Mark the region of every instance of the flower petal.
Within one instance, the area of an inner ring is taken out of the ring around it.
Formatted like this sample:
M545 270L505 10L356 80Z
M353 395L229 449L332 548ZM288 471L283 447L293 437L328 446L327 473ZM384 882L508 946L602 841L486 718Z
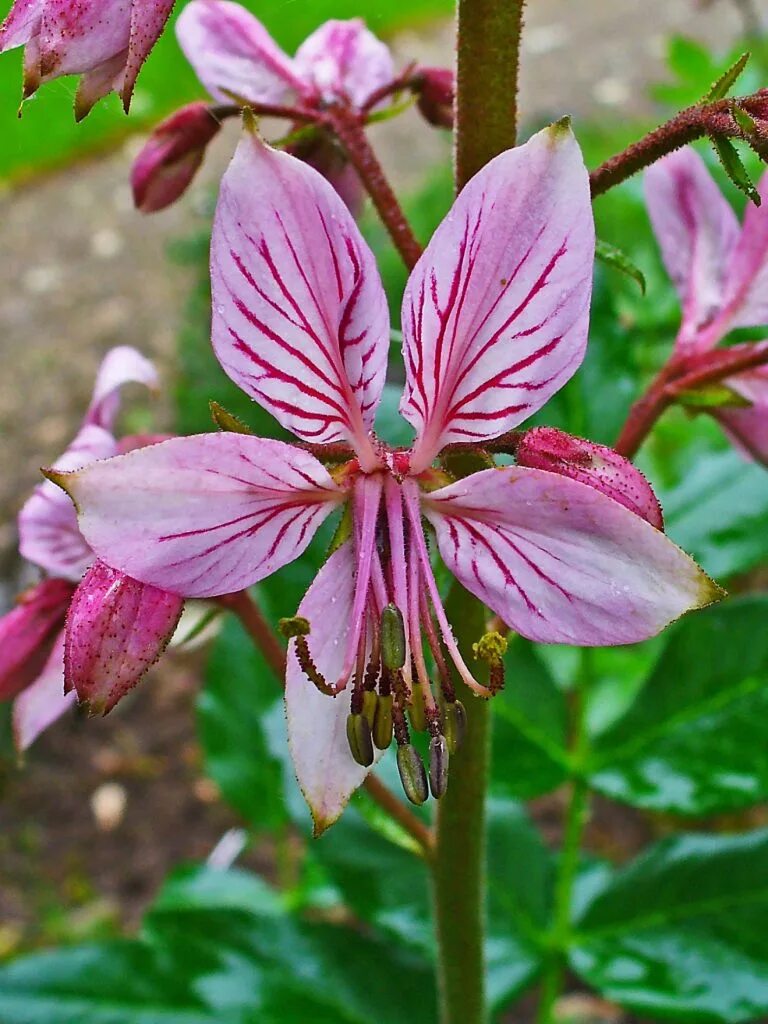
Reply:
M78 508L82 533L100 559L138 580L184 596L203 597L239 591L300 556L320 525L343 495L322 465L311 455L281 442L231 433L176 438L92 465L78 472L55 474L56 481L69 492Z
M728 378L722 383L753 404L748 408L730 408L724 407L713 410L713 414L736 447L746 456L768 466L768 367L763 366Z
M739 226L734 212L709 173L701 157L692 149L684 147L654 164L645 172L645 193L649 214L667 270L680 296L683 307L683 317L677 344L705 348L715 344L719 336L698 337L714 321L722 308L726 269L739 235Z
M18 518L21 556L42 568L51 575L78 582L93 559L93 553L80 532L75 509L69 497L51 482L47 480L38 486L22 508ZM83 427L67 451L54 464L56 471L70 471L78 469L96 460L110 458L116 453L117 445L112 435L100 426L92 424Z
M296 52L295 63L298 73L317 93L326 102L343 101L360 108L373 92L392 81L396 74L390 49L369 31L360 18L343 21L332 20L325 23L309 36Z
M9 700L29 686L43 668L54 642L64 623L64 619L73 593L72 585L58 578L44 581L20 596L16 605L0 619L0 700Z
M19 695L14 702L12 713L12 727L15 746L20 753L26 751L40 734L76 703L75 693L64 694L64 635L62 631L58 636L47 662L38 678Z
M234 381L298 436L312 442L353 441L361 455L370 459L371 447L368 435L383 388L389 340L387 304L373 256L340 198L319 174L294 157L270 149L247 131L222 182L212 237L213 342L219 362Z
M130 36L131 0L106 0L74 3L70 0L44 0L40 35L41 67L44 80L67 74L90 72L111 61L118 53L127 52Z
M42 0L16 0L0 28L0 53L28 43L39 33L42 19Z
M663 516L659 502L646 478L631 462L609 447L593 443L550 427L539 427L526 432L515 452L517 464L563 475L580 481L604 493L649 522L658 529L663 529Z
M731 260L727 270L724 304L728 328L761 326L768 323L768 171L762 177L759 187L763 202L759 208L750 202L746 207L741 235L733 251Z
M594 248L594 229L587 174L579 148L569 128L559 123L535 135L528 143L498 156L470 181L439 228L410 277L403 301L404 352L407 384L399 410L418 432L414 470L424 469L447 442L482 441L500 435L526 419L567 381L581 363L586 346Z
M303 87L290 58L280 49L260 22L240 4L223 0L192 0L181 12L176 23L176 34L182 50L210 95L221 102L231 102L234 96L251 102L280 103L290 98L291 94L300 93Z
M350 754L346 733L346 722L350 709L350 693L348 689L334 698L321 694L304 674L291 643L288 654L285 692L289 747L300 788L311 810L316 835L320 834L338 819L354 791L362 784L369 770L357 764ZM298 608L297 614L310 622L311 632L308 640L313 660L326 679L335 680L341 671L352 623L352 608L354 599L355 559L352 541L347 541L333 553L318 574ZM375 751L377 761L382 752Z
M463 585L498 614L514 630L534 641L592 646L634 643L654 635L686 611L712 603L723 593L684 552L658 530L613 499L579 481L537 469L512 467L483 471L424 497L424 513L434 526L442 559Z
M132 0L131 6L130 38L122 91L123 106L127 113L139 72L161 34L173 8L175 0Z
M99 368L90 405L86 414L83 425L93 424L112 432L119 407L119 393L122 386L129 383L140 383L151 389L156 389L159 384L157 371L153 364L136 349L130 346L118 346L108 351Z
M65 634L65 690L76 690L79 701L85 703L92 714L106 714L141 678L162 653L170 640L183 610L183 598L135 580L96 560L75 592L68 612Z

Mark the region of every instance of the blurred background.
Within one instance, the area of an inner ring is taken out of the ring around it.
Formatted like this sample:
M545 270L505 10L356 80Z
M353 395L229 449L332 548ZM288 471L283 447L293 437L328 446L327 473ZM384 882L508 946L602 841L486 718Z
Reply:
M216 184L234 148L238 128L229 123L210 148L202 172L183 199L162 213L145 217L134 211L128 184L130 165L149 128L178 105L204 95L169 29L140 77L130 118L124 118L112 96L78 127L71 116L74 82L61 80L45 86L17 119L21 74L20 53L0 55L0 359L0 451L0 612L30 577L17 556L15 516L45 466L66 447L87 405L96 367L109 346L130 343L157 362L165 386L161 395L148 399L137 389L127 402L126 428L189 432L208 429L207 399L216 396L236 412L244 409L207 349L206 244ZM38 946L118 933L135 924L172 864L207 857L225 831L246 819L254 807L231 753L232 725L227 688L244 669L240 657L227 655L226 638L218 644L206 694L199 698L206 651L168 658L107 719L87 722L74 713L43 735L20 767L7 748L0 767L0 959ZM764 4L683 0L535 0L526 12L521 101L526 131L570 112L592 166L682 105L695 101L741 48L748 33L755 56L738 92L768 84L761 38ZM635 181L614 200L601 200L596 207L601 238L620 243L648 277L648 296L609 269L599 275L593 331L601 343L576 385L549 408L546 421L610 443L631 399L666 351L676 325L676 301L664 280ZM701 558L709 572L749 581L768 553L753 531L768 518L768 488L702 423L686 443L688 464L697 445L713 454L721 481L681 479L673 434L683 421L671 416L644 459L665 498L671 535ZM289 53L323 19L359 15L393 47L398 63L451 64L450 0L246 0ZM371 130L374 144L407 202L424 239L450 201L450 139L422 124L415 109ZM594 848L621 860L670 822L613 806L595 809L591 839ZM290 828L281 823L260 831L245 860L270 876L295 872L299 851ZM707 525L719 521L723 472L751 510L722 542L709 539ZM395 310L404 277L370 211L364 226L379 254ZM550 836L558 830L558 793L539 800L534 815ZM627 693L613 687L598 714L613 715ZM609 379L613 385L598 409L589 402L590 391Z

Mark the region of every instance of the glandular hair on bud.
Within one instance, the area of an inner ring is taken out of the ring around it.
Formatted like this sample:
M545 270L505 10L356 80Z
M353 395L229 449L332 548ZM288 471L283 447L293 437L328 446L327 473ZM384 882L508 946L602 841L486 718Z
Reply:
M362 712L368 723L371 730L373 730L379 698L375 692L367 690L363 692L363 703Z
M381 651L381 658L384 668L390 671L396 671L402 669L405 663L406 653L406 646L404 622L402 614L395 604L389 604L382 610L380 635Z
M366 718L363 714L353 714L348 715L346 726L347 737L351 755L357 763L364 767L372 766L374 759L374 754L371 730Z
M457 700L452 702L446 702L442 709L442 720L443 730L448 746L449 753L454 754L460 747L466 734L467 722L466 710L462 702Z
M375 719L373 726L373 742L378 749L385 750L390 746L393 736L393 695L378 696Z
M417 805L421 805L427 800L429 793L425 768L418 752L410 743L398 747L397 754L397 763L401 781L405 794L410 801Z
M429 781L432 794L435 799L439 799L445 794L448 785L449 751L447 740L443 735L433 736L430 741L429 754Z

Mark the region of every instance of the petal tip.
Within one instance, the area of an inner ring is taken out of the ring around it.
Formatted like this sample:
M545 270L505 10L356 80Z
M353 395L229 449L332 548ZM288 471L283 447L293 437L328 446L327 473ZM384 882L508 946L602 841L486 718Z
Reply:
M563 141L567 139L573 138L572 120L570 115L565 115L548 126L545 130L551 142L555 143Z

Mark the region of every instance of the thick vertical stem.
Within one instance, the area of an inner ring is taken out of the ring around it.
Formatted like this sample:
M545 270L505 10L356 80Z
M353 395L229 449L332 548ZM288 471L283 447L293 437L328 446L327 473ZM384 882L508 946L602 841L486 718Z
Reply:
M518 119L517 100L520 38L522 29L524 0L458 0L457 70L455 155L457 191L488 162L501 152L515 145Z
M433 865L433 885L438 951L438 979L442 1024L484 1024L486 1017L484 941L485 911L485 808L490 752L490 721L487 701L474 695L455 674L456 691L468 711L466 737L461 747L452 758L448 790L438 804L436 842ZM458 643L465 658L471 656L471 646L485 631L484 608L456 583L447 604L450 621L455 624Z

